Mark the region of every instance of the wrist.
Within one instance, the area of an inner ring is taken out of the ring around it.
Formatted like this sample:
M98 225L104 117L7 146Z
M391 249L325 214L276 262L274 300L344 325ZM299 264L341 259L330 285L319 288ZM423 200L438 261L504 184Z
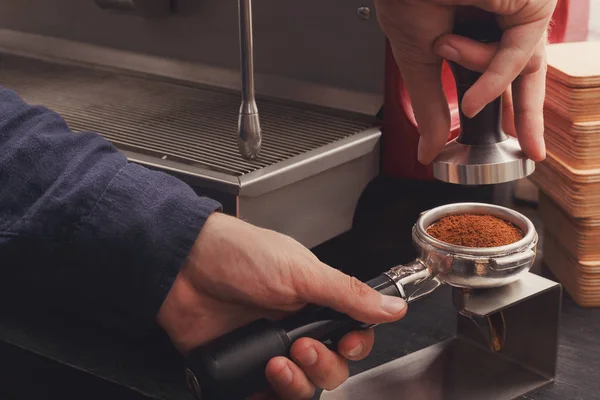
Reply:
M227 301L220 298L219 293L228 292L210 279L220 274L211 270L216 258L218 263L222 257L221 252L227 252L226 245L220 237L227 237L226 233L221 233L228 222L238 220L219 212L213 212L206 220L201 232L197 237L185 262L175 278L171 287L156 316L157 323L169 336L175 347L184 354L194 348L259 317L258 313L250 307L238 304L234 301Z

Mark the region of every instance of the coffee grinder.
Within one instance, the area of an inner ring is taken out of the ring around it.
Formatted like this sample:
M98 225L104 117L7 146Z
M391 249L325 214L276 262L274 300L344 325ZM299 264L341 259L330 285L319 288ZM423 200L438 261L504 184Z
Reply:
M422 299L445 283L452 287L452 301L457 311L456 335L452 338L352 377L338 389L320 395L323 400L356 400L372 397L382 400L405 398L448 399L515 399L553 381L556 373L561 285L528 272L536 257L538 234L530 220L514 210L494 205L478 203L461 203L442 206L422 213L413 228L412 240L419 255L412 263L393 268L367 283L381 293L402 297L409 303ZM294 341L301 337L312 337L335 348L336 341L349 331L371 327L328 308L310 306L277 322L261 320L241 328L193 351L188 357L187 377L189 386L197 398L243 398L267 387L264 369L271 357L287 356ZM434 176L440 180L460 185L481 185L505 183L526 177L534 171L535 165L522 151L517 141L502 131L500 97L488 105L472 120L460 113L461 135L448 144L434 162ZM427 228L442 217L466 213L493 215L515 224L525 234L522 239L510 245L493 248L469 248L440 242L427 234ZM496 24L457 24L456 33L485 42L498 42L502 33ZM451 63L457 85L459 101L480 75Z

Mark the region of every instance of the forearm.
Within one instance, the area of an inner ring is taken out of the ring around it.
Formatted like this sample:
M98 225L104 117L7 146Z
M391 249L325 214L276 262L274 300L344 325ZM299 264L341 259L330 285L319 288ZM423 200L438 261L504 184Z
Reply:
M214 201L199 197L184 183L168 175L132 164L108 142L95 133L73 133L58 115L44 108L30 106L21 101L13 92L0 88L0 272L17 282L37 282L42 285L56 285L55 292L70 297L75 304L79 300L129 315L153 319L208 216L221 206Z

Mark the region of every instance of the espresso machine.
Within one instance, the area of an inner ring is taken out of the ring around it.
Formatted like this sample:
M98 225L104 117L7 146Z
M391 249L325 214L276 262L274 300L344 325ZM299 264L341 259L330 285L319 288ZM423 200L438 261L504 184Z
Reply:
M288 234L310 249L352 228L355 207L366 186L379 174L381 122L375 117L383 102L384 38L368 8L361 9L361 3L330 2L324 7L319 1L282 4L273 0L251 4L213 0L61 0L53 5L41 0L34 0L28 3L4 2L0 5L0 49L2 61L1 81L31 103L41 103L60 113L73 130L92 130L103 135L128 156L131 161L178 176L201 193L221 201L225 212L262 227ZM328 224L314 223L326 217ZM332 20L338 28L330 29Z
M386 42L377 25L374 8L359 2L310 0L301 2L192 0L33 0L0 5L0 81L30 102L44 104L61 114L72 129L98 131L126 154L130 161L174 175L224 204L224 211L260 226L289 234L310 249L349 230L362 192L388 162L382 159L382 122L376 115L384 103L384 74L386 70ZM411 235L419 257L409 265L395 267L368 283L379 290L404 297L410 303L425 298L440 286L450 285L457 318L455 337L350 378L341 388L321 394L322 399L406 398L449 399L513 399L551 382L555 378L561 293L560 285L529 272L537 252L537 232L527 217L506 208L478 203L463 203L426 210L416 222ZM261 388L265 358L286 353L297 334L310 335L332 345L343 331L368 327L330 310L310 308L285 320L285 326L251 325L198 349L188 359L186 378L192 393L199 398L236 398ZM488 185L514 181L532 174L535 165L521 151L516 140L501 132L498 99L471 121L460 115L462 134L450 142L431 167L434 178L458 185ZM508 219L525 231L525 238L512 248L484 252L447 247L430 242L423 229L443 216L461 212L487 213ZM459 99L478 76L452 65ZM462 33L483 41L497 41L493 31L477 38L480 28ZM249 348L257 354L229 352L233 342L238 349Z

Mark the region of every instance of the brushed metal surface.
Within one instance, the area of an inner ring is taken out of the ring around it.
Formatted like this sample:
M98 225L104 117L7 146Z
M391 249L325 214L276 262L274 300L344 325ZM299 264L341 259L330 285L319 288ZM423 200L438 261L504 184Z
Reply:
M254 197L264 194L270 191L299 181L340 165L368 155L379 161L380 140L382 133L379 127L373 127L357 133L351 136L330 143L288 159L246 174L239 177L241 196ZM359 174L364 172L355 171L354 174ZM336 186L332 182L332 187ZM379 171L379 165L376 170Z
M517 281L512 284L497 288L469 292L463 299L459 308L462 311L471 315L479 317L486 317L493 313L504 309L519 303L539 294L556 287L556 283L532 273L528 273L526 279L522 279Z
M535 171L535 162L529 159L521 149L517 139L510 136L508 139L498 143L489 145L464 145L455 140L448 143L433 162L433 171L436 178L446 182L464 185L476 185L499 184L513 181L527 177Z
M469 317L458 314L456 336L353 376L335 390L322 392L320 400L361 400L371 398L379 400L409 399L414 400L507 400L526 398L528 394L553 382L556 377L562 292L559 284L527 272L521 281L525 284L513 283L515 294L506 302L493 293L490 300L497 309L479 309L480 298L467 299L466 307L476 312L491 313L502 311L506 326L506 339L501 350L495 352L488 347L487 339Z
M109 12L137 15L150 18L163 17L168 16L172 9L171 0L94 0L95 4L100 8Z
M457 320L457 336L476 344L483 348L489 349L488 339L471 319L486 313L490 316L501 311L505 321L505 339L501 349L496 355L510 360L551 381L556 377L558 365L559 341L561 332L562 286L558 283L546 278L528 272L519 282L524 284L513 283L514 291L508 301L493 293L487 304L481 299L486 296L482 291L480 298L469 298L465 304L464 310L456 307L461 314L470 309L471 314L461 315Z
M318 172L318 167L302 168L307 159L330 157L348 161L345 153L358 157L354 149L364 147L362 155L373 149L380 135L375 119L367 116L267 98L258 99L263 111L264 141L262 155L254 160L245 160L239 154L236 139L239 94L234 91L203 85L196 85L160 80L74 65L64 65L9 55L1 55L0 79L4 86L14 89L29 102L45 105L62 115L74 130L95 130L119 147L157 166L165 162L167 168L189 169L208 176L216 175L218 181L249 177L243 182L266 182L268 176L277 177L276 181L290 183ZM304 173L299 174L293 167L296 163ZM294 179L284 178L286 173L294 174ZM266 185L262 191L271 190L275 187Z
M226 66L209 64L178 58L173 58L138 52L130 51L66 39L0 28L0 52L56 62L92 65L174 79L197 84L204 84L238 91L242 89L238 70ZM383 103L383 96L381 92L360 91L344 87L298 79L297 78L255 71L255 84L257 92L261 95L364 114L373 115L377 113Z
M128 12L135 11L135 5L133 0L94 0L95 4L102 9L114 11L124 12Z
M357 8L369 4L356 0L330 0L326 2L316 0L294 1L262 0L253 4L257 92L265 95L263 77L268 76L284 80L300 82L300 86L322 85L324 89L315 98L324 96L331 91L342 90L347 93L375 95L379 104L374 104L375 110L382 105L385 40L375 17L365 21L357 17ZM212 69L224 69L232 72L235 82L239 84L239 37L236 1L210 0L177 0L174 14L158 20L112 14L98 8L92 0L26 0L26 1L0 1L0 28L104 47L138 55L148 55L163 59L175 59ZM208 69L205 78L212 78ZM3 34L0 41L6 41Z
M505 360L467 342L454 338L429 347L350 378L345 384L330 392L323 392L320 400L362 400L366 399L389 400L407 399L412 400L510 400L550 383L549 380L509 360Z
M334 166L323 166L323 170L293 184L283 185L274 190L263 191L265 183L272 185L282 179L287 179L286 174L274 174L262 182L258 182L256 187L250 186L250 192L254 194L260 189L260 194L256 196L242 195L238 197L238 216L259 226L287 234L307 247L312 248L351 229L353 224L357 204L367 185L379 174L379 146L377 145L365 154ZM306 164L309 169L322 163L314 159ZM294 177L294 169L288 177ZM297 167L297 171L301 171L303 167Z

